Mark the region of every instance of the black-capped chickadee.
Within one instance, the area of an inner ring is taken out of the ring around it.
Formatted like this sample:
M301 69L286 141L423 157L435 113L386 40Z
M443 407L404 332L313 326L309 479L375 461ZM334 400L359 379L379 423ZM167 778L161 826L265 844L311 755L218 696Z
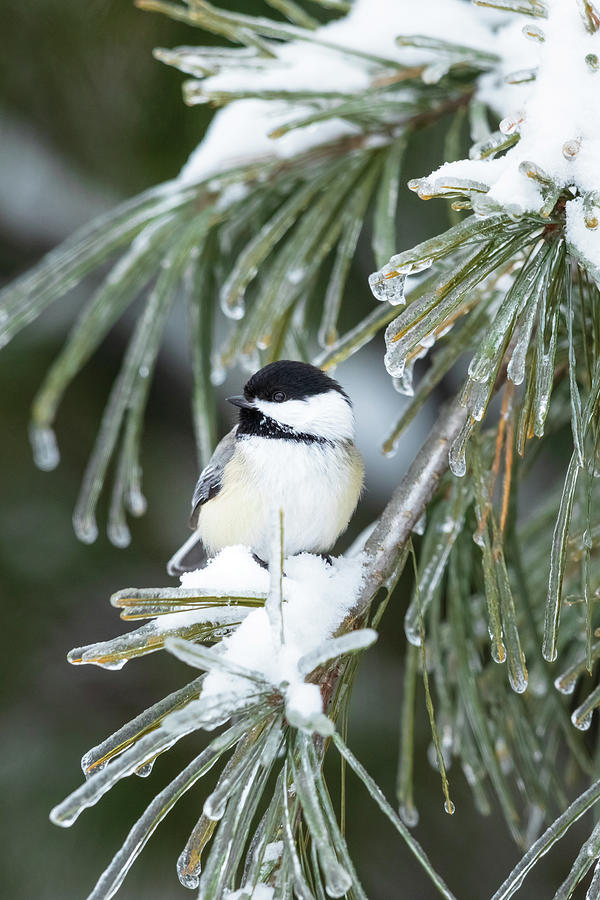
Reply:
M354 444L355 425L351 401L339 383L314 366L296 361L283 360L269 364L254 374L245 385L243 395L227 399L239 409L239 422L218 444L210 461L200 475L193 495L191 522L194 533L170 560L167 569L172 575L198 567L200 546L212 556L227 545L246 544L260 560L268 561L275 512L283 510L284 554L288 556L306 551L325 554L348 525L361 493L364 471L361 457Z

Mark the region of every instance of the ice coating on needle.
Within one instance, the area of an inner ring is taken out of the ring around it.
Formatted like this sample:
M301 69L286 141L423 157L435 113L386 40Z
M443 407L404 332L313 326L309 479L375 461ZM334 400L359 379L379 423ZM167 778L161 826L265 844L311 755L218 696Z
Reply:
M252 610L244 619L236 631L221 642L220 651L226 661L263 675L266 681L284 692L286 703L286 716L293 725L310 729L323 711L319 686L305 682L299 663L302 658L313 652L332 636L355 603L362 580L363 561L361 556L333 558L331 566L319 556L306 553L285 559L282 591L283 644L275 632L264 607ZM226 547L202 569L182 575L182 586L188 588L234 590L241 589L267 592L269 588L269 572L256 563L246 546ZM206 677L200 703L205 704L223 695L237 694L241 700L255 689L255 685L247 679L229 674L226 670L213 669Z
M244 64L194 83L208 101L212 93L243 91L332 91L343 95L366 90L383 67L362 57L344 52L344 48L410 65L426 64L437 58L430 49L397 46L397 35L426 35L446 41L494 52L494 35L491 25L497 20L459 0L422 0L418 3L398 4L397 0L356 0L348 14L309 33L289 26L290 34L298 33L299 39L286 42L272 41L268 45L276 57L272 60L260 59L252 66ZM312 108L299 102L291 104L278 100L243 99L234 101L216 114L204 139L191 155L181 172L181 181L191 183L210 177L235 166L266 158L290 158L319 145L346 135L361 134L361 128L339 118L318 122L275 138L268 136L283 125L311 114ZM231 134L239 134L239 141L231 141ZM300 39L304 33L310 40Z

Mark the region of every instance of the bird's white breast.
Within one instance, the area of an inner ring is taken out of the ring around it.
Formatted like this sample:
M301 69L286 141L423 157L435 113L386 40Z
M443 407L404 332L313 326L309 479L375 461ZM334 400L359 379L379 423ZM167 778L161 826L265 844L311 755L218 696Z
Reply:
M346 527L358 501L362 486L363 469L360 457L352 443L307 443L250 436L237 441L234 456L225 468L222 491L201 508L199 526L203 541L211 553L229 544L244 543L263 559L268 558L272 523L277 510L283 509L285 556L305 551L324 552L330 549L339 535Z

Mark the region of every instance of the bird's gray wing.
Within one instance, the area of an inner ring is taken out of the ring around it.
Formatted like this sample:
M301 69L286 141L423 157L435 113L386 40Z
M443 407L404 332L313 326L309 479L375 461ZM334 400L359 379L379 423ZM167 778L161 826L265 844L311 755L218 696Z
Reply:
M235 437L237 425L218 444L209 462L199 476L192 499L192 512L190 522L192 528L197 529L200 507L205 503L217 495L221 489L224 469L233 455L235 447ZM167 564L167 570L170 575L177 575L200 568L206 562L206 556L199 533L196 530L176 552Z
M234 454L237 426L235 426L218 444L209 462L199 476L192 499L192 509L190 524L192 528L197 528L200 507L218 494L222 487L223 475L225 467Z

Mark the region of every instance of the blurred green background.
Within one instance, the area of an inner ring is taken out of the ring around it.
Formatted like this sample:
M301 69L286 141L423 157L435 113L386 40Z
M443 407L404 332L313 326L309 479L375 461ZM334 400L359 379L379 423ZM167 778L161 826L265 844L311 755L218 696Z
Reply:
M156 792L196 753L200 737L190 736L158 761L149 779L129 778L66 832L49 824L47 811L80 781L80 755L144 708L191 678L183 665L161 653L131 663L121 672L69 667L65 658L70 647L114 636L123 629L107 598L120 587L167 584L164 563L185 536L189 499L197 474L189 408L189 379L183 325L175 315L159 362L147 416L143 460L149 512L133 526L133 542L126 551L114 549L103 535L89 548L76 542L70 520L83 468L129 332L130 319L120 323L69 391L56 424L62 457L58 470L48 475L34 469L27 439L28 408L45 370L59 349L71 319L94 285L89 283L55 306L0 353L0 569L2 606L2 751L0 755L0 868L2 896L16 900L68 900L85 897L133 822ZM152 60L151 48L211 39L180 24L137 11L128 0L62 0L13 1L0 6L3 49L0 58L0 277L6 281L25 269L79 225L122 198L175 175L204 132L211 113L204 108L186 109L180 99L181 75ZM484 820L475 813L461 772L450 770L455 817L444 814L438 776L426 760L429 735L422 703L418 715L416 799L422 818L416 833L458 898L489 897L520 856L499 815ZM380 642L362 663L353 702L350 743L389 796L393 798L404 636L401 624L409 589L402 583L384 619ZM361 447L368 461L367 491L349 537L376 515L425 434L433 413L425 410L394 459L382 459L377 448L404 401L393 390L381 363L382 347L378 341L337 372L355 400ZM348 838L370 898L430 898L438 895L361 788L350 776ZM162 825L118 894L131 900L190 896L176 879L175 862L199 813L209 782L201 782ZM447 215L443 204L423 204L405 190L399 216L399 249L446 227ZM547 897L566 873L582 835L575 832L527 881L524 896ZM419 136L407 159L405 179L427 172L442 158L446 123ZM351 323L372 308L366 278L374 263L364 248L355 264L346 316ZM238 389L245 376L239 373L222 390ZM260 3L243 3L244 12L265 12ZM231 413L222 407L222 430L231 426Z

